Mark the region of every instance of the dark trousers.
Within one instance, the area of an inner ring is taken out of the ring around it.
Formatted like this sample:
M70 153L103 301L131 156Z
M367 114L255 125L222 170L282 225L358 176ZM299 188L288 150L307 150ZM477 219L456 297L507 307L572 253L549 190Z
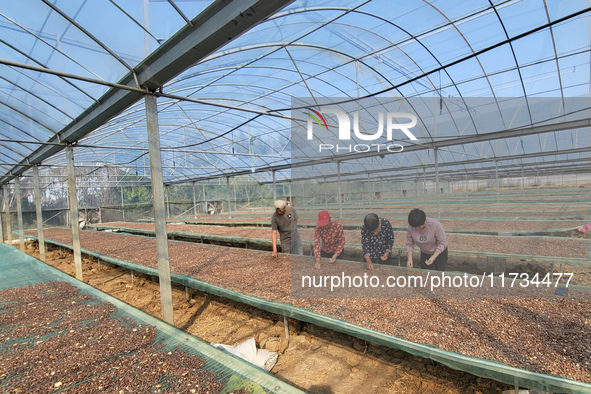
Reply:
M424 269L443 271L445 271L448 259L448 249L446 248L435 260L432 265L426 265L425 263L433 254L428 254L421 251L420 262L421 268Z
M334 253L325 252L325 251L321 249L321 257L328 258L332 258L334 254ZM336 257L339 258L340 258L343 252L342 250L341 253Z

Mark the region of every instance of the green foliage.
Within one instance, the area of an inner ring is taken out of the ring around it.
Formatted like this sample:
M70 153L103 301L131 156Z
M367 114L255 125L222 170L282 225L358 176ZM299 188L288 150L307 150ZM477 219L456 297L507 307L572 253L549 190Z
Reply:
M133 187L123 187L123 199L126 204L132 204L149 203L151 200L151 192L147 187L143 186L137 186Z

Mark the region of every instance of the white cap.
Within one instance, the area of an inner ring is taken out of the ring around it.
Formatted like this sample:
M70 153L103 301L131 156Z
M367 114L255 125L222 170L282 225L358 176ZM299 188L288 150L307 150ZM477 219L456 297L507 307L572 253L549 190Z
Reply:
M274 204L275 209L283 209L286 205L286 204L284 200L276 200Z

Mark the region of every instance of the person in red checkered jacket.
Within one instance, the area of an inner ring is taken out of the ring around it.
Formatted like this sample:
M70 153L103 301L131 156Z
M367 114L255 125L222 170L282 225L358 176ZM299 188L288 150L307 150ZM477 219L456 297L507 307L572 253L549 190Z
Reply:
M342 254L345 244L345 239L342 225L340 223L332 221L328 212L329 211L321 211L318 215L318 220L314 235L314 245L313 247L315 259L315 268L319 270L320 266L321 258L324 257L330 258L329 262L332 264Z

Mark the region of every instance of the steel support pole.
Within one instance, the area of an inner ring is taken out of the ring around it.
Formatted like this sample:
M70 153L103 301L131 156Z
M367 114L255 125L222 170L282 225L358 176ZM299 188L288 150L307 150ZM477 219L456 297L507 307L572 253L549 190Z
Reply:
M124 199L123 186L121 186L120 188L122 212L123 223L124 222L126 221L125 212Z
M164 191L166 202L166 218L169 219L171 218L170 214L170 210L169 191L169 186L164 186Z
M286 315L283 316L284 320L284 327L286 339L289 339L289 326L288 319Z
M342 205L341 186L341 181L340 174L341 176L340 165L340 161L337 161L337 173L338 193L339 213L339 218L342 219Z
M195 181L192 181L192 187L193 201L193 205L194 217L196 220L197 216L197 211L196 194L195 185Z
M276 191L276 180L275 171L272 171L273 187L273 202L277 200Z
M373 186L370 179L370 173L369 171L367 175L367 179L368 187L367 185L368 190L369 200L369 204L370 208L372 206L373 196Z
M3 230L4 226L3 224L4 218L4 214L3 216L1 212L0 214L0 239L2 243L5 243L5 239ZM2 198L2 205L4 202L4 198ZM1 204L0 206L0 212L1 210Z
M206 216L208 214L207 207L206 189L206 185L204 183L203 188L203 201L204 199L203 208L203 212Z
M435 184L436 182L436 191L437 211L437 218L439 219L441 218L440 207L440 193L439 176L438 155L438 150L436 147L434 150L435 165L436 175Z
M229 218L231 219L232 217L231 207L230 188L229 181L229 177L226 177L226 183L227 201Z
M39 182L39 171L38 166L33 166L33 178L35 199L36 217L38 236L39 251L40 255L40 260L44 262L46 261L44 236L43 227L42 207L41 200L41 196Z
M164 189L162 169L162 161L160 147L160 141L157 110L157 100L156 96L147 94L145 100L149 153L155 225L156 244L158 260L159 281L161 296L161 304L163 320L169 324L174 325L174 318L172 304L172 298L169 256L166 223L166 212L164 200Z
M498 173L498 163L499 162L495 161L495 173L496 187L496 191L497 203L499 203L499 193L500 187Z
M22 204L20 188L20 177L17 176L15 179L15 196L17 207L17 219L19 231L19 243L21 251L25 252L24 229L22 211Z
M525 195L525 190L524 192L525 186L524 168L522 165L521 170L521 183L522 197L526 196Z
M10 207L10 200L8 187L6 184L3 189L4 193L5 215L6 227L6 231L8 240L8 244L12 246L12 232L11 228Z
M78 280L82 281L83 277L80 239L80 231L78 223L78 205L76 189L76 182L74 168L74 160L73 147L69 144L66 148L66 155L68 179L68 188L70 221L72 230L75 268L75 275Z
M69 208L66 212L66 227L71 227L70 214ZM68 207L70 206L70 202L69 193L66 193L66 202ZM66 181L67 183L67 180Z
M468 187L469 189L468 182L468 175L466 171L465 174L465 192L467 197L468 195Z
M423 190L425 198L427 194L426 183L426 177L425 168L423 168Z
M305 193L305 183L302 183L301 186L301 198L305 199L303 200L301 201L305 201L306 194Z

